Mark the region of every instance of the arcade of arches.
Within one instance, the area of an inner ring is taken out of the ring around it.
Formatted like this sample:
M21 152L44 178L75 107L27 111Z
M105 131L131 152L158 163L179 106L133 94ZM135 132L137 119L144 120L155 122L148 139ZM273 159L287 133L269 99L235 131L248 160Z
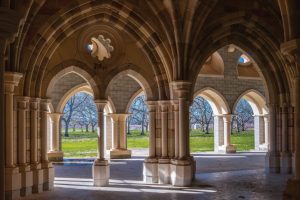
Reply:
M53 189L54 180L54 169L51 161L63 159L63 153L60 146L60 119L66 102L77 92L85 92L92 95L98 111L98 127L97 156L93 165L93 179L95 187L109 184L110 158L130 158L131 152L126 145L126 119L130 114L128 110L133 99L142 92L146 97L149 114L149 155L144 161L143 174L145 183L190 186L195 178L196 163L190 152L189 141L189 107L195 97L200 96L207 100L212 108L214 116L214 148L216 152L235 153L236 147L231 142L231 122L237 102L242 98L248 101L253 111L254 117L255 149L266 151L266 173L293 174L286 184L284 196L291 199L300 199L300 25L300 3L296 0L282 0L274 1L258 0L250 1L216 0L209 1L203 0L125 1L63 0L59 1L45 0L1 0L0 5L0 38L1 98L0 149L1 199L13 199ZM95 55L95 49L90 47L91 39L99 37L107 51L103 58L100 54Z

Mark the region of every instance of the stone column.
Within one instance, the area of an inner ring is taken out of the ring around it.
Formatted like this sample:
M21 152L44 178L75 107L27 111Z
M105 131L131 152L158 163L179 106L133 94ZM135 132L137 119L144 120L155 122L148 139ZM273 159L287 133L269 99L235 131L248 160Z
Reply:
M126 135L127 128L126 120L129 115L130 114L109 114L113 122L112 121L113 128L112 126L113 134L113 146L111 150L110 151L110 158L114 159L115 158L130 158L131 156L131 151L127 149L126 138L127 140Z
M300 199L300 100L299 102L300 96L300 55L300 38L291 40L281 44L281 51L286 57L289 62L290 66L288 67L292 68L294 82L293 82L294 114L294 121L295 149L294 155L295 161L295 173L293 178L288 181L285 192L287 199Z
M19 82L22 77L22 74L11 72L7 72L4 74L5 94L5 151L6 159L5 178L6 194L7 198L17 198L20 196L21 182L21 174L19 173L19 169L14 161L14 146L18 144L13 143L15 142L14 133L14 114L13 110L15 87L18 86Z
M148 108L149 114L149 157L145 159L145 160L143 164L143 178L145 183L158 183L158 160L156 156L156 116L157 102L155 101L147 101Z
M179 148L179 154L178 158L171 161L170 171L171 181L172 185L181 186L186 186L191 184L193 177L195 167L194 162L192 158L189 154L189 98L191 83L183 81L177 81L170 84L171 89L174 94L173 96L178 99L179 121L178 119L179 125L179 146L175 146L175 148Z
M223 116L219 115L215 115L214 118L214 150L215 152L219 152L224 144L224 127Z
M49 162L48 155L48 141L47 143L48 137L48 116L50 100L44 98L41 102L41 128L40 126L41 132L41 157L43 173L43 190L50 190L53 188L54 182L54 169L51 162Z
M16 191L20 188L18 188L18 184L17 182L12 185L12 182L17 175L13 175L15 170L11 170L7 169L5 170L6 165L5 160L5 151L6 147L5 140L6 131L5 126L6 121L5 104L5 98L4 100L5 92L5 77L4 73L5 69L5 64L4 57L5 59L6 48L9 44L10 41L13 41L19 27L21 16L18 12L7 7L0 7L0 25L6 29L0 33L0 120L0 175L1 173L0 180L0 199L4 199L18 198L20 194Z
M159 183L162 184L166 184L170 183L170 160L168 156L168 108L169 102L167 101L161 101L160 100L159 105L161 109L160 111L161 117L161 142L162 152L161 157L158 161L158 171Z
M263 115L254 115L254 134L255 146L255 150L260 151L258 150L262 150L262 145L264 142L264 122Z
M231 144L231 127L232 115L230 114L228 114L223 116L224 126L224 149L226 153L234 153L236 152L236 148L235 146Z
M264 145L265 146L264 148L267 152L269 149L269 133L270 135L269 130L269 125L270 127L269 122L269 114L265 114L264 117L264 138L265 136L264 141L265 142Z
M43 191L43 171L41 168L41 163L38 162L38 131L39 109L40 99L38 98L31 98L30 101L30 147L31 147L30 151L31 169L33 173L33 181L32 192L35 193L39 193Z
M59 149L59 135L61 134L60 131L60 124L61 120L60 119L62 115L61 113L50 113L48 114L51 120L51 135L50 150L48 154L48 159L51 161L62 161L63 159L63 151L62 153Z
M98 154L97 158L94 162L93 167L93 173L94 185L97 186L105 186L109 184L109 179L110 173L109 164L107 160L105 160L105 151L104 122L104 109L107 104L108 100L95 100L95 103L97 107L98 115Z
M175 152L174 159L178 159L179 157L179 148L178 150L179 142L179 111L178 113L179 106L177 101L173 101L174 117L174 136L175 140L174 145Z
M279 153L276 149L276 109L274 104L268 104L269 110L269 150L266 156L266 172L269 173L279 173L280 171L280 157Z
M17 118L18 123L17 127L18 137L18 162L19 168L21 175L21 193L20 191L21 196L26 196L31 194L32 192L33 180L33 174L30 168L30 166L27 162L27 155L26 157L27 149L27 116L29 109L29 99L31 98L27 97L20 96L16 98L17 102L18 117Z
M284 174L288 174L291 173L292 167L292 159L291 154L288 150L288 107L284 105L281 109L282 113L281 111L282 118L281 116L282 123L281 121L282 127L281 134L282 138L280 158L280 173Z

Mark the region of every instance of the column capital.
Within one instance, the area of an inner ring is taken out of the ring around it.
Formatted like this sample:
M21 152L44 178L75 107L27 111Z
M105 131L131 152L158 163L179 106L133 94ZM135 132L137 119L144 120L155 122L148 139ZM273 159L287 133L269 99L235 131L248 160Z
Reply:
M178 98L183 98L188 99L188 95L190 91L192 84L191 82L187 81L174 81L169 84L172 91L174 91L177 95Z
M171 105L171 101L169 100L160 100L162 101L158 101L158 103L161 107L161 111L164 112L166 112L168 108L169 105Z
M4 81L5 89L5 93L12 93L13 95L15 87L18 86L18 85L20 81L23 76L21 73L13 72L5 72L4 75Z
M41 99L40 102L41 107L42 111L47 111L48 113L49 109L49 105L51 104L51 99Z
M280 48L281 51L284 56L285 56L286 60L290 66L291 71L295 79L300 79L300 39L296 39L281 43Z
M38 108L38 104L39 104L41 99L39 98L30 98L30 109L33 110L37 110Z
M28 109L28 105L30 98L31 97L23 96L16 96L16 100L18 107L18 109L22 110L26 110Z
M48 113L48 114L52 121L57 122L59 122L60 118L63 114L61 113Z
M149 112L154 112L155 111L158 104L158 101L146 101L147 106L149 110Z
M108 116L109 116L115 121L122 121L127 120L125 119L131 115L132 114L128 113L109 113Z
M103 112L106 105L107 105L108 101L109 100L102 99L104 100L96 100L94 101L96 105L98 112Z
M224 114L223 117L224 123L230 123L232 121L232 117L235 115L231 114Z

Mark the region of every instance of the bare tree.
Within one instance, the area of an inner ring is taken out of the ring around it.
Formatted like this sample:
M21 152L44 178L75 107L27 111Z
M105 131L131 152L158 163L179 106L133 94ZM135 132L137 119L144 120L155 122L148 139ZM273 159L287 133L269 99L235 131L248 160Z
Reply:
M148 128L148 126L149 120L148 111L147 107L145 103L145 95L141 95L137 97L136 98L130 107L129 112L133 114L128 118L129 123L131 124L138 125L136 124L141 125L141 135L144 135L145 133L145 127L147 132Z
M238 132L247 130L248 126L253 126L254 121L253 116L253 112L251 107L247 101L248 100L246 100L242 98L238 103L236 108L235 111L236 116L235 116L233 120L235 125Z
M71 120L74 112L78 111L78 110L82 104L86 101L87 95L88 94L81 93L77 93L69 99L69 100L66 104L64 108L64 114L62 118L62 120L64 123L65 127L65 131L64 135L65 137L69 137L68 131Z
M200 125L203 132L208 133L209 133L209 128L210 126L213 122L213 112L210 106L207 101L203 98L199 96L195 98L191 107L190 108L190 124L193 125L198 124Z

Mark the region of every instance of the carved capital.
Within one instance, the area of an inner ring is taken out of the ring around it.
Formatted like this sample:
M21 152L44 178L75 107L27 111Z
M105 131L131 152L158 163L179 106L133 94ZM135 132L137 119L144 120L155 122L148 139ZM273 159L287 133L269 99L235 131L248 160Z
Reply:
M294 39L296 40L291 40L287 42L281 44L281 51L283 55L284 55L287 62L294 77L300 77L300 39Z

